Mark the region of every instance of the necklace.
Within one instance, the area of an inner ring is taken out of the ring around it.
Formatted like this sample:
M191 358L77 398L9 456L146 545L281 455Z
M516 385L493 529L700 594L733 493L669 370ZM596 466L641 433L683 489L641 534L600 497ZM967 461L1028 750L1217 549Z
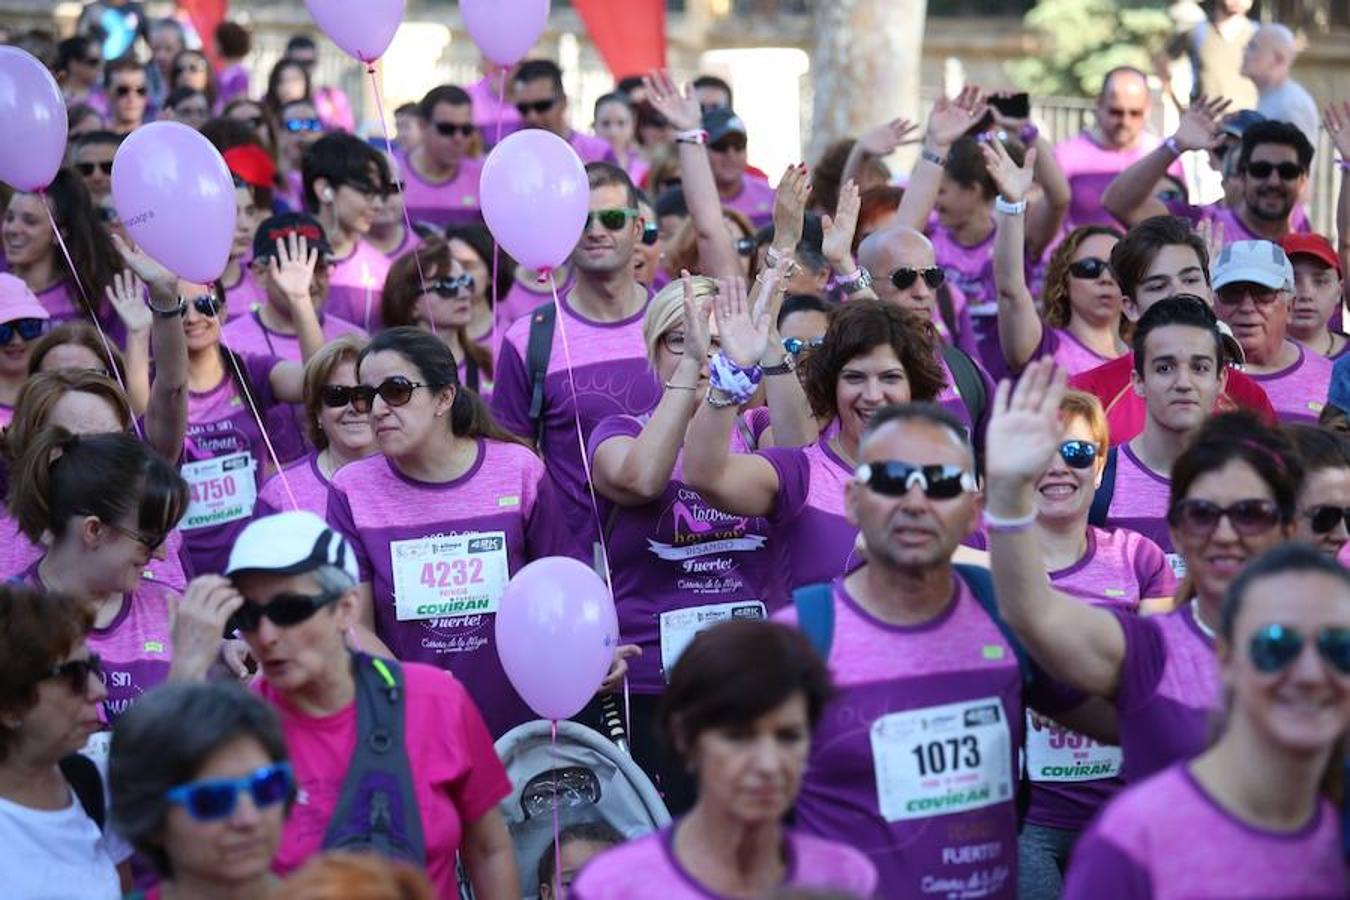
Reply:
M1190 604L1192 616L1195 623L1206 636L1212 640L1216 638L1216 632L1204 622L1201 616L1198 601L1198 597L1193 597Z

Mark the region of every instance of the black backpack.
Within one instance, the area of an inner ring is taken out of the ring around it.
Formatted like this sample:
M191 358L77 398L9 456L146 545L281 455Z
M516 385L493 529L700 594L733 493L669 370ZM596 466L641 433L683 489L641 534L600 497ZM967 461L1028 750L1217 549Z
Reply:
M536 449L542 451L544 432L544 389L551 353L553 335L556 323L557 307L551 301L532 311L526 353L526 366L527 378L531 386L531 400L528 414L536 429Z
M88 817L103 831L106 820L106 803L102 779L96 764L83 755L76 753L59 760L60 771L74 792L78 801Z

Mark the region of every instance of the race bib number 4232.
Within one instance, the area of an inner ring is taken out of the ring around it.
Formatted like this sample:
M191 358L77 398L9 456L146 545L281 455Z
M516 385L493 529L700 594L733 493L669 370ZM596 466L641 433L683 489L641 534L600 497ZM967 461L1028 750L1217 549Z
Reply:
M457 535L432 537L390 542L397 619L401 621L475 614L494 614L509 577L505 532L476 532Z
M870 732L880 812L887 821L894 822L967 812L1014 799L1011 735L1002 704L996 696L982 699L893 713L875 720Z

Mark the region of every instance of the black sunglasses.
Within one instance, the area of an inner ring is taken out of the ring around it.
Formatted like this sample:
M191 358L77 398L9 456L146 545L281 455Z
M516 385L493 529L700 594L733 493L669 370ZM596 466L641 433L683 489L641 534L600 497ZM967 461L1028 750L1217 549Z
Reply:
M102 162L83 162L74 164L76 169L83 177L91 177L95 172L101 170L103 174L111 176L113 168L113 161L104 161Z
M34 318L21 318L0 324L0 346L8 345L16 333L25 341L31 341L36 339L44 333L47 321Z
M748 144L747 140L743 137L737 137L725 139L709 146L709 150L713 152L723 153L732 152L742 153L746 151Z
M258 629L264 617L279 627L290 627L303 623L324 607L341 597L344 591L329 591L314 596L297 593L286 593L277 595L268 604L258 604L247 600L233 615L226 630L250 634Z
M1303 633L1292 627L1272 623L1259 629L1253 636L1249 645L1249 656L1256 669L1265 674L1273 674L1285 669L1299 657L1307 639ZM1350 628L1328 626L1318 630L1315 639L1315 645L1319 655L1342 675L1350 675Z
M798 338L784 338L782 341L785 351L795 356L800 354L803 350L810 349L815 349L821 346L824 340L823 336L805 340Z
M166 532L147 534L131 529L110 523L103 523L110 529L142 545L152 552L162 546L167 539L168 533Z
M603 227L610 231L618 231L625 227L630 218L640 215L639 210L632 208L612 208L588 212L586 220L584 230L589 230L593 222L598 219Z
M1209 538L1217 527L1221 519L1227 517L1234 530L1241 536L1247 537L1265 534L1281 523L1281 513L1273 501L1262 499L1245 499L1223 507L1209 501L1197 499L1184 499L1173 505L1168 514L1168 524L1194 538Z
M120 97L124 97L134 92L137 95L143 97L148 95L148 87L142 86L118 85L114 92L115 96Z
M918 486L928 499L950 499L977 489L977 482L973 473L957 465L938 465L918 466L899 461L883 461L874 463L864 463L855 470L855 478L871 490L884 496L901 497L908 493L912 487Z
M325 407L335 409L344 408L350 403L356 386L338 385L324 385L320 390L320 402Z
M644 225L641 241L645 246L654 246L659 241L659 228L655 222L647 222Z
M371 410L374 398L379 395L389 407L400 407L409 403L415 390L422 387L429 387L426 383L413 382L402 376L393 376L385 380L377 387L363 384L350 388L351 394L350 401L353 409L359 413L367 413Z
M933 266L922 269L917 269L909 267L901 267L892 272L890 276L891 283L899 290L908 290L913 287L920 276L930 289L936 290L944 284L946 279L945 270L939 266Z
M1075 278L1087 280L1096 280L1105 272L1109 271L1109 263L1105 260L1095 257L1089 257L1071 263L1068 268L1069 274Z
M1312 531L1318 534L1325 534L1331 532L1340 523L1344 520L1350 529L1350 508L1344 508L1332 505L1318 505L1310 508L1303 513L1309 518Z
M1060 456L1069 467L1076 469L1086 469L1091 467L1096 461L1098 450L1097 445L1091 441L1075 440L1068 440L1061 443L1059 450Z
M1246 169L1246 173L1260 180L1266 179L1274 172L1278 172L1280 179L1284 181L1293 181L1300 177L1305 171L1301 165L1291 162L1285 162L1274 164L1264 161L1249 163Z
M236 779L208 779L175 786L164 794L167 800L183 807L194 820L202 822L220 821L233 815L241 792L247 791L256 809L263 809L288 800L294 788L294 777L290 764L282 761L258 769L246 776Z
M223 305L223 301L219 297L214 294L201 294L192 299L191 304L197 313L208 318L213 318L217 317Z
M472 123L461 124L445 122L434 122L434 127L438 134L444 137L452 137L458 134L468 138L473 135L476 129Z
M87 658L74 659L55 665L42 675L39 680L64 679L73 694L84 694L87 688L89 676L93 675L102 679L103 671L101 656L91 652Z
M475 280L472 275L465 273L460 275L427 282L427 289L441 297L450 298L459 296L465 292L471 292L475 286Z
M542 114L546 113L554 107L559 102L559 98L555 97L549 99L530 102L518 102L515 104L518 111L522 116L527 116L532 112L536 114Z

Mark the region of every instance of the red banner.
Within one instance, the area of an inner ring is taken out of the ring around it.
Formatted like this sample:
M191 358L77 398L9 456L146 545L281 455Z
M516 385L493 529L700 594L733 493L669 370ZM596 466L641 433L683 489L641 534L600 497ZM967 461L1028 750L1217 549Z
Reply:
M600 54L616 80L626 76L640 74L665 66L666 52L665 19L665 0L573 0L573 6L577 10Z
M214 41L214 34L216 26L225 19L229 5L229 0L179 0L178 6L181 12L187 16L203 43L203 50L214 66L218 66L219 62L216 56Z

